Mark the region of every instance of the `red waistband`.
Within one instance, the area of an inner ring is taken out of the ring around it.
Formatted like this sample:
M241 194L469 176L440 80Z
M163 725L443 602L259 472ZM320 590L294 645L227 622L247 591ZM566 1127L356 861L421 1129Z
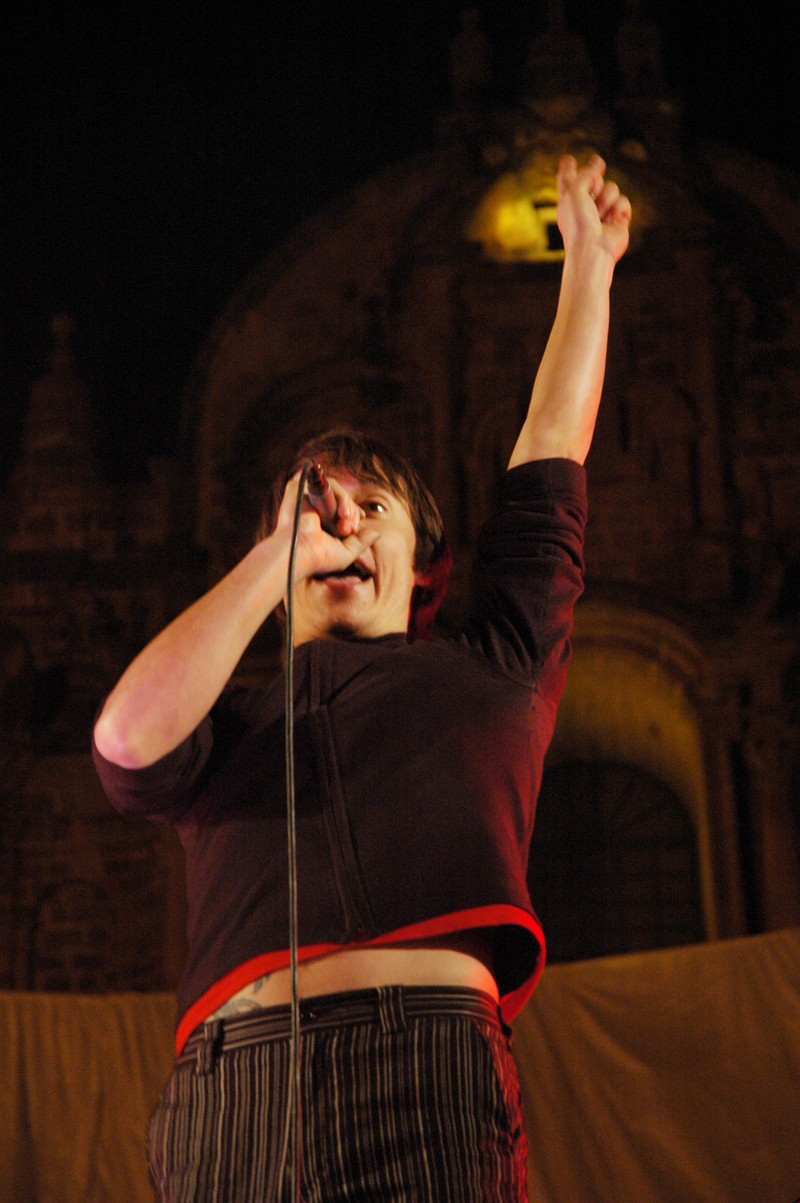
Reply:
M504 1022L510 1023L530 997L538 983L544 964L544 936L540 925L534 916L518 907L505 904L498 904L451 913L414 924L357 944L323 944L304 946L298 950L299 962L356 947L375 947L413 941L485 927L498 927L508 925L526 928L534 937L542 950L533 970L516 988L501 995L500 1008ZM176 1032L176 1056L180 1054L189 1036L219 1008L239 991L257 978L287 967L290 962L289 949L283 949L254 957L236 967L216 982L191 1005L179 1020Z

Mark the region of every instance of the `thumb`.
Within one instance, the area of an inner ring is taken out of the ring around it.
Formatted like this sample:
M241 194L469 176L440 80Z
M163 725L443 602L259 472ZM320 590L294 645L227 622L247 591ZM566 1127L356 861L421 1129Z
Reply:
M577 161L573 155L565 155L560 159L557 177L557 187L559 197L563 196L572 185L577 177Z

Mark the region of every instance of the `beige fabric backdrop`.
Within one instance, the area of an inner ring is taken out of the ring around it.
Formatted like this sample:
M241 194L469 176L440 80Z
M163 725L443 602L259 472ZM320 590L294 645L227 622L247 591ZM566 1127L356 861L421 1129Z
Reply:
M740 940L548 968L531 1003L515 1023L515 1053L520 1068L531 1147L530 1184L532 1203L792 1203L800 1197L800 930ZM145 1123L170 1066L174 1004L167 995L84 996L0 994L0 1203L151 1203L143 1150Z
M539 988L516 1024L515 1053L520 1070L530 1143L529 1180L532 1203L792 1203L800 1198L800 930L669 951L626 956L547 968Z

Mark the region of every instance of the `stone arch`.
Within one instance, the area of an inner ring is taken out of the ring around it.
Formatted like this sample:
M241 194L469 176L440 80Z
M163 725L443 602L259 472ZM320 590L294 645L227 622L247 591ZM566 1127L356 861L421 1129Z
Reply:
M113 910L107 890L102 884L81 878L75 878L49 886L39 899L32 918L28 950L28 990L102 990L110 987L108 956L113 924Z
M660 781L679 799L691 820L696 837L703 922L706 938L714 939L744 931L744 912L738 851L732 833L736 831L734 794L726 745L723 699L709 663L691 637L665 618L611 604L587 602L578 607L573 642L573 659L547 762L548 768L571 761L602 761L632 766Z
M531 897L545 929L549 961L570 960L679 946L704 940L706 932L700 892L699 860L695 828L687 809L671 787L638 766L599 760L568 760L548 769L542 780L528 874Z

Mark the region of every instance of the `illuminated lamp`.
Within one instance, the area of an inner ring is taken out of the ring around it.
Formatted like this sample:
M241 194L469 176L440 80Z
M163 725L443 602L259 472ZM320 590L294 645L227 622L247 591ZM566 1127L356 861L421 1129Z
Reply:
M563 260L564 250L557 222L557 158L550 154L533 153L516 171L507 171L500 175L488 189L468 220L465 230L466 239L481 243L486 256L497 261L508 262L542 262ZM648 199L641 195L640 190L615 167L613 177L632 200L636 214L636 228L632 232L632 242L653 220L653 208ZM582 151L579 159L585 160L586 154Z
M556 219L557 189L554 169L544 174L540 166L531 165L514 172L507 172L500 176L485 194L468 223L466 235L470 240L480 242L489 257L502 261L555 261L563 258L563 249Z

